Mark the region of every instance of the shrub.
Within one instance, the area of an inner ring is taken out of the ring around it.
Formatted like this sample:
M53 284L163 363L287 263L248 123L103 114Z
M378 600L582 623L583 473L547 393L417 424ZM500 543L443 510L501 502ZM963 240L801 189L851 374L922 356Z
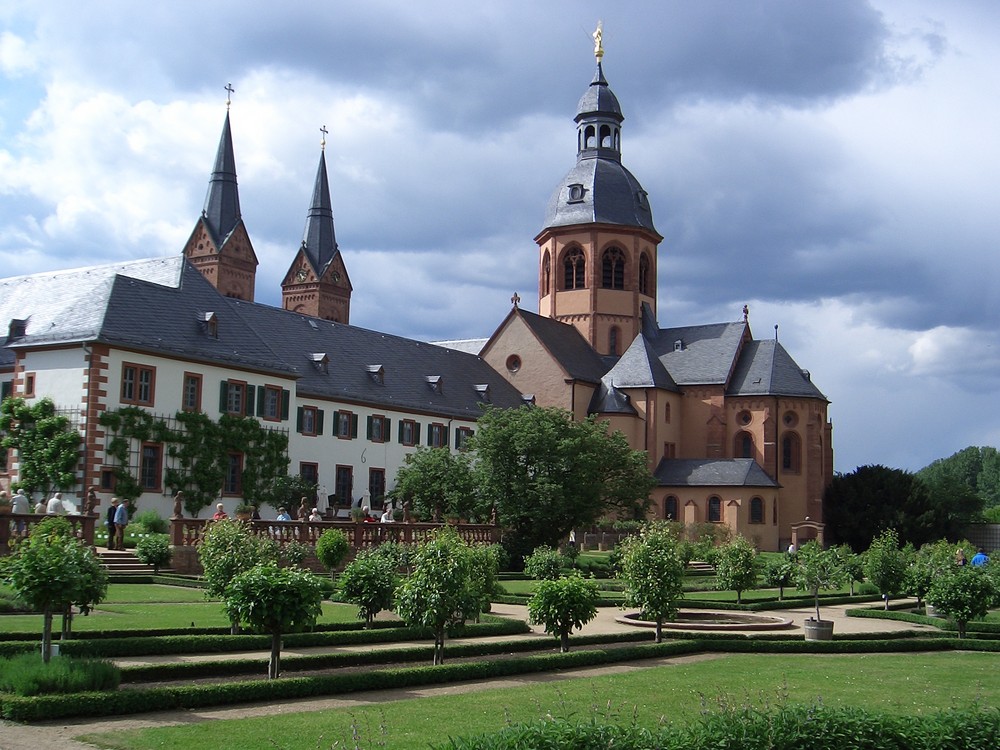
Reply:
M140 539L136 546L135 554L138 559L145 564L153 566L154 573L158 573L160 567L169 565L172 555L168 534L154 534Z
M357 605L359 609L358 616L365 620L366 627L370 627L376 615L381 611L391 608L395 589L398 581L395 565L389 557L372 551L362 550L346 567L341 575L342 598L346 601Z
M307 544L293 540L282 546L280 550L280 559L287 565L291 567L299 567L313 548Z
M560 651L564 653L569 651L569 635L572 630L580 628L595 617L597 613L598 589L595 581L583 578L575 571L572 575L553 580L542 580L528 603L529 618L532 623L540 623L544 625L545 631L554 635L560 639Z
M76 659L66 656L53 656L47 664L37 653L27 653L0 661L0 691L25 696L59 693L71 693L91 691L116 691L120 681L120 669L109 661L86 659Z
M149 509L137 513L131 520L131 524L141 527L142 533L151 534L167 534L169 529L168 523L165 519L161 518L155 510Z
M556 550L546 545L542 545L535 548L531 554L524 558L524 572L529 576L538 580L557 580L561 573L564 561L562 555Z
M742 592L755 586L757 575L757 554L752 544L744 536L738 535L730 542L717 549L716 564L716 572L717 576L716 587L720 590L734 590L737 595L737 604L742 603Z
M334 571L340 564L350 549L350 544L345 533L338 529L326 529L316 543L315 552L318 560L330 573L332 578Z

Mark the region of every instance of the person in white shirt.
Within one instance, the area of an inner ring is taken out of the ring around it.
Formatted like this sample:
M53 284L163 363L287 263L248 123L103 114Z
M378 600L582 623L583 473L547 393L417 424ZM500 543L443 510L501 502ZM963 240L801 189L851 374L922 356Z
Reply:
M62 515L66 512L63 504L62 497L60 492L56 492L48 502L46 512L50 515Z
M391 507L386 507L383 513L380 518L380 523L393 523L394 521Z

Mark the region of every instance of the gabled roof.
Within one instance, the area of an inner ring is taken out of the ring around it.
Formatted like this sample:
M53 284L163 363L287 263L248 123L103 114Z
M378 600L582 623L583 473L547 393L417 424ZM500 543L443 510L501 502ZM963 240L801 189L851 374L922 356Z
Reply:
M676 383L681 386L688 385L727 384L736 362L744 337L747 333L747 323L737 322L660 329L656 339L651 342L653 350Z
M295 387L299 396L343 400L398 410L414 410L474 420L489 403L503 408L523 406L520 392L478 356L384 333L316 318L259 304L227 299L227 303L268 342L283 362L294 368L299 378ZM318 365L312 357L317 354L326 354L326 366ZM381 366L382 378L373 377L372 368ZM439 377L432 388L428 379Z
M634 340L627 350L606 374L602 380L606 383L620 388L639 387L648 387L664 389L676 392L680 390L674 380L657 357L652 345L641 333Z
M615 386L609 385L607 381L603 381L595 392L588 407L588 414L620 414L637 415L637 410L631 405L629 395Z
M517 308L511 312L521 317L525 324L565 370L571 378L587 382L598 383L607 369L606 364L574 326Z
M765 395L826 398L812 382L808 372L801 369L778 341L772 339L750 341L745 344L728 390L729 395Z
M729 459L662 459L654 472L659 486L675 487L690 486L724 486L775 487L779 486L754 459L744 458Z

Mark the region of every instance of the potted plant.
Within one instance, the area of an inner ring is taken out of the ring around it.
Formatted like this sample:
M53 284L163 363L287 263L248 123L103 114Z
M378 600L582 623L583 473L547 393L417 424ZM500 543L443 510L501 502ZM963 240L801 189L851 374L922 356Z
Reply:
M835 550L825 550L815 541L810 541L802 546L796 554L795 584L797 588L808 592L813 596L816 613L815 619L811 617L804 622L805 640L832 640L834 624L832 620L822 620L819 605L819 593L821 589L836 589L843 583L844 571L839 557Z
M234 513L237 520L242 521L247 521L251 520L254 508L253 504L246 502L242 502L236 506Z
M350 512L353 521L357 523L363 522L368 513L367 509L359 507L353 507Z

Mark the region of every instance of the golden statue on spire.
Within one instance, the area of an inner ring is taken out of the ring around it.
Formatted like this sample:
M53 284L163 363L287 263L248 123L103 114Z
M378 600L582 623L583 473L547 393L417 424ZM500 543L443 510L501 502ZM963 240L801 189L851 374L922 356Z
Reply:
M599 20L596 29L593 33L592 36L594 40L594 54L598 63L600 63L604 54L604 50L602 41L603 33L603 22Z

